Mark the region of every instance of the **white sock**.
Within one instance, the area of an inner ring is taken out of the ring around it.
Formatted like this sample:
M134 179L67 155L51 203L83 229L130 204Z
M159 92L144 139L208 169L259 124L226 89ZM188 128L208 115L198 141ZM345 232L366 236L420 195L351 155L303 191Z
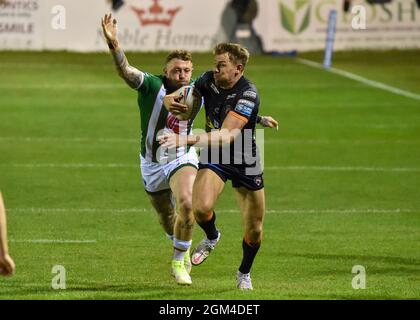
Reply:
M189 248L191 246L192 240L189 241L181 240L174 238L173 242L174 248L174 254L173 259L179 261L183 261L185 253Z

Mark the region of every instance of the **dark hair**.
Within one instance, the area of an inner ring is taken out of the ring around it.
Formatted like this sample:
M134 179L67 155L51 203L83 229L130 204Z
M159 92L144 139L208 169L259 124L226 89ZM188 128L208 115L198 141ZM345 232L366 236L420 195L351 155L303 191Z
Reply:
M192 56L191 52L184 50L174 50L170 52L166 58L166 63L170 62L173 59L179 59L185 61L191 61L192 63Z
M215 46L214 50L214 54L218 54L217 55L221 54L228 53L231 61L237 64L241 63L244 67L246 65L249 59L250 55L247 49L238 44L234 43L220 43Z

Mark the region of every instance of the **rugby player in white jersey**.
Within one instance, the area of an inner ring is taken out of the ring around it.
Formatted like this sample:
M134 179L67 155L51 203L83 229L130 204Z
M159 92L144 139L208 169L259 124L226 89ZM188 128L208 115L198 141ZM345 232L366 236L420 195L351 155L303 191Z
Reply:
M162 75L153 75L137 69L129 64L125 55L118 42L117 35L117 21L109 14L102 19L103 32L109 47L119 74L130 87L138 91L138 103L141 119L141 170L145 189L153 206L158 214L160 223L167 235L173 242L174 249L171 270L177 283L183 285L191 285L191 279L189 275L191 268L189 252L194 224L194 217L192 209L192 190L198 167L198 160L196 152L193 147L178 148L175 159L169 159L167 153L159 154L159 143L156 136L165 132L186 135L190 134L193 120L181 122L163 106L163 97L190 83L193 69L191 53L184 50L175 50L168 55ZM261 124L268 127L275 127L278 123L270 117L262 117Z

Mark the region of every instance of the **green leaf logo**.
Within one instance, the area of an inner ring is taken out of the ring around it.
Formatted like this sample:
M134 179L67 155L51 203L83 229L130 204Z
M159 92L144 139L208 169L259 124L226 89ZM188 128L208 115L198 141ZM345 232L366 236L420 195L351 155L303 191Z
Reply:
M284 29L288 31L293 34L298 34L304 31L310 25L311 9L310 0L294 0L294 11L281 2L279 4L281 23Z

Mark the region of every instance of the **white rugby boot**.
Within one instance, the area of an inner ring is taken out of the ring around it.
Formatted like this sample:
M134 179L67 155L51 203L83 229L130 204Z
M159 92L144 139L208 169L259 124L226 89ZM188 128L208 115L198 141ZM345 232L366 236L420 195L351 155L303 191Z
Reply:
M244 274L239 271L237 271L237 276L236 274L237 280L237 288L241 290L253 290L253 288L251 280L250 273L248 273Z
M199 244L193 251L191 257L191 263L194 265L198 265L202 263L209 255L214 249L217 243L219 242L221 235L220 231L218 231L218 235L217 239L211 240L210 241L207 237L202 240Z

